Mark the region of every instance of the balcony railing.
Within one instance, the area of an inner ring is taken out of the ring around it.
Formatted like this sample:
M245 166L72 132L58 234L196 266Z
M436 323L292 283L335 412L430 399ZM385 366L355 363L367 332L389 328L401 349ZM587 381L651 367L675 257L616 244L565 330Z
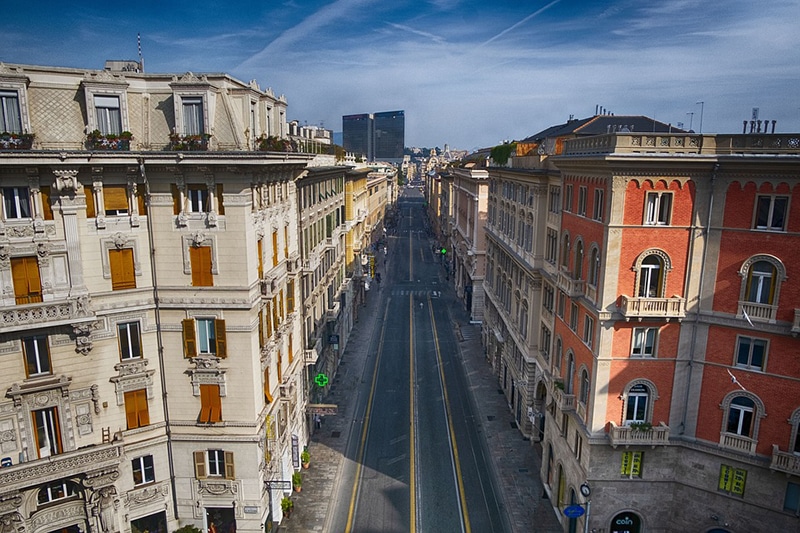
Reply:
M586 284L586 292L585 292L587 299L588 299L594 303L597 303L597 287L594 286L590 284Z
M6 332L19 331L35 327L71 324L94 319L94 314L90 309L88 297L66 300L61 300L53 302L40 302L10 307L0 311L0 330Z
M670 298L650 298L630 297L622 294L621 299L620 311L627 321L633 318L676 318L681 319L685 317L685 298L674 296Z
M210 134L190 135L171 134L170 137L170 150L179 151L208 151L209 147Z
M556 404L561 411L574 411L576 408L576 400L575 395L566 393L560 388L554 385L553 392L553 397Z
M720 439L720 446L726 448L750 454L755 454L755 452L757 441L748 437L722 432Z
M584 293L586 284L585 280L581 280L573 279L570 273L560 271L558 277L558 282L559 288L566 292L571 297L575 297L582 296Z
M795 309L794 314L794 318L793 325L791 331L794 336L797 336L800 331L800 309Z
M793 475L800 475L800 456L793 453L781 451L777 445L773 443L773 448L772 459L770 469L779 471Z
M751 321L757 321L773 323L776 321L777 306L746 301L739 301L739 305L740 313L736 316L743 319L745 312Z
M628 426L619 426L612 421L609 425L608 437L613 448L620 446L642 445L654 447L658 445L669 445L669 440L670 428L662 422L657 426L646 429L635 428Z

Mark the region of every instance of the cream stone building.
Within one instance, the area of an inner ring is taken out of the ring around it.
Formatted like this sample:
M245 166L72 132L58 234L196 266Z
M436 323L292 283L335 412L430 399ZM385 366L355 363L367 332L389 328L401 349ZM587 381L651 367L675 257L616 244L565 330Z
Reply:
M245 83L223 74L153 74L0 64L0 95L4 111L0 139L0 192L3 208L0 220L0 388L0 524L19 532L167 532L189 523L206 530L213 522L218 531L269 531L281 517L280 499L291 491L290 480L309 435L307 407L314 364L322 360L311 348L330 327L345 341L350 323L339 321L349 280L344 269L344 168L333 157L286 152L286 100L253 82Z

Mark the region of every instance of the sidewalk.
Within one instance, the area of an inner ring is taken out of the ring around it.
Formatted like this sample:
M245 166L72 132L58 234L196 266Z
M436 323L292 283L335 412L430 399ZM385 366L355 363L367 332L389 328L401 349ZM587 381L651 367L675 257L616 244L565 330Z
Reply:
M448 287L445 300L451 304L452 319L460 324L459 347L470 386L477 408L476 419L480 421L475 431L484 432L500 491L501 509L506 513L514 533L534 531L546 533L563 531L548 500L542 498L543 490L539 477L541 448L523 438L516 426L511 412L486 359L480 339L480 324L470 324L467 314L453 297L452 287ZM315 431L310 443L311 469L303 471L303 490L292 495L295 504L293 513L277 530L283 533L308 533L313 532L334 533L325 530L326 520L344 455L346 440L353 422L353 390L362 375L381 301L379 291L369 291L366 306L359 311L359 318L354 327L333 385L325 403L339 404L339 414L325 418L322 428Z

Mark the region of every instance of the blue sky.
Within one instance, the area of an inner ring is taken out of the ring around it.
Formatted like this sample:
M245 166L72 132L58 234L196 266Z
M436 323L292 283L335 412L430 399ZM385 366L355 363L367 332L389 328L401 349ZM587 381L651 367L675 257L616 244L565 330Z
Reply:
M762 119L776 119L778 132L800 132L800 0L662 0L656 3L627 0L482 1L462 0L357 0L262 2L153 1L72 3L45 0L15 3L0 21L0 58L1 62L100 69L106 59L136 59L136 34L141 33L146 72L224 72L244 81L254 80L288 98L290 118L341 131L341 115L402 109L406 110L406 145L473 149L527 136L568 119L591 116L598 105L617 115L641 115L699 130L702 110L704 132L738 133L756 106Z

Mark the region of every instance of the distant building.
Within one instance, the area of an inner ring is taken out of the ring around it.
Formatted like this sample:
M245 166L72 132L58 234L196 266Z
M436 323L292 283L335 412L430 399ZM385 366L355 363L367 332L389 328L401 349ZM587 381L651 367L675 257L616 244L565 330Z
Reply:
M405 139L404 135L405 131L404 111L398 110L371 114L343 115L343 143L346 151L363 154L368 161L380 160L398 164L402 162Z

